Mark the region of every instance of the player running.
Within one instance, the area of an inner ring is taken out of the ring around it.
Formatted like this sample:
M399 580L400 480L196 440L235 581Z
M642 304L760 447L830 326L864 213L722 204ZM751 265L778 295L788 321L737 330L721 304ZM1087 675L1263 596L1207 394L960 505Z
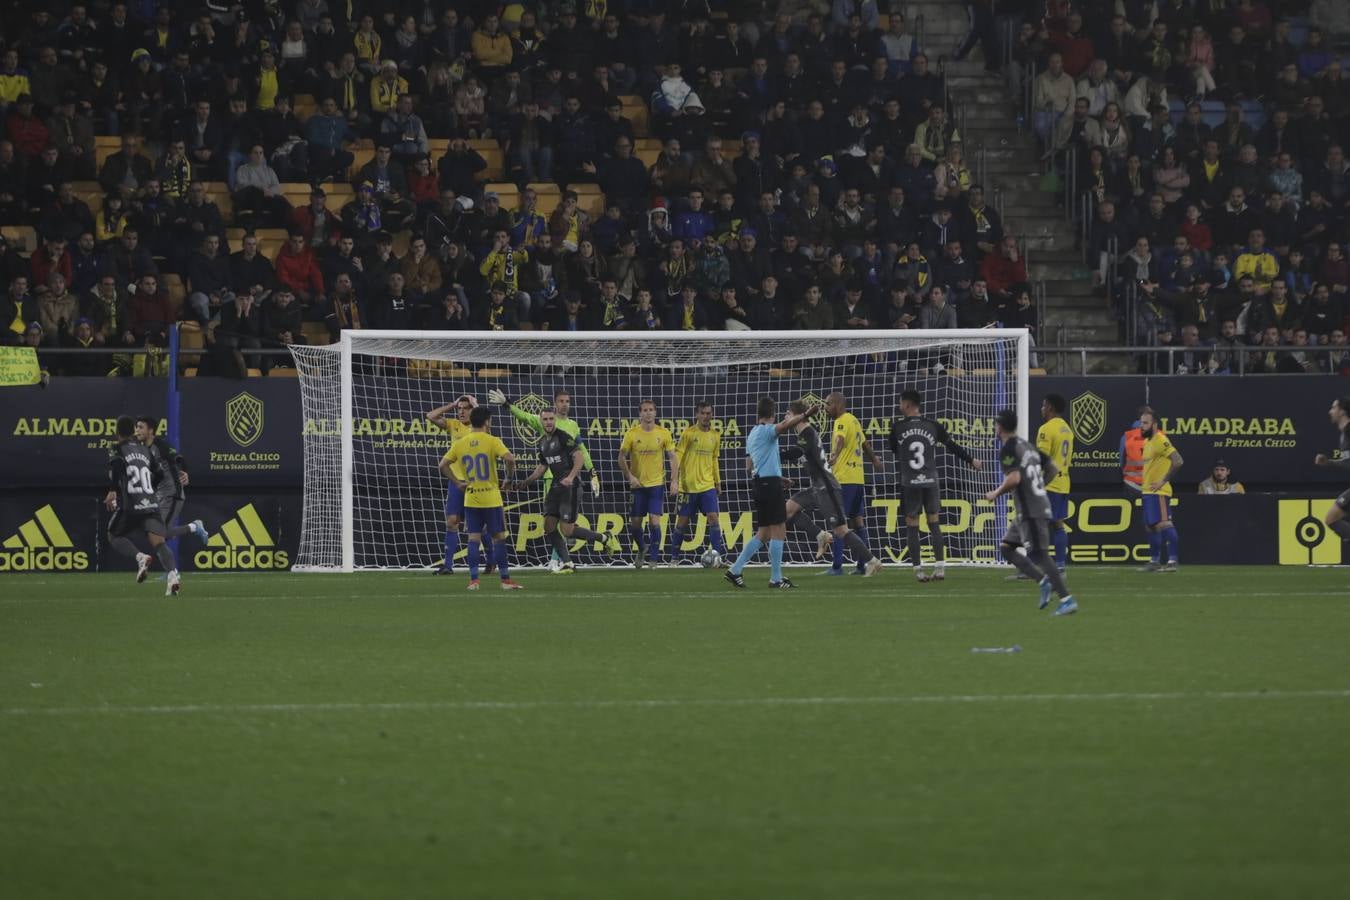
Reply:
M996 417L996 434L1001 444L1000 459L1004 477L1000 485L984 495L991 502L1005 494L1013 492L1017 521L1010 526L1001 543L1001 554L1020 571L1039 581L1040 593L1039 610L1048 605L1052 591L1060 597L1054 616L1070 615L1078 611L1078 605L1069 593L1063 576L1047 554L1051 510L1045 487L1045 477L1055 475L1054 463L1016 434L1017 416L1013 410L1001 410Z
M539 462L533 472L522 482L522 486L531 484L549 474L551 483L544 500L544 533L560 563L560 572L571 573L575 571L567 543L574 538L605 544L613 553L622 550L617 539L574 524L580 512L581 494L580 473L584 463L583 452L573 437L558 427L555 412L545 411L539 415L542 435L538 450Z
M867 440L861 424L853 414L848 412L844 395L837 391L827 396L825 403L826 413L835 419L828 464L840 484L847 523L863 542L870 547L865 521L865 500L863 458L867 457L875 470L880 470L881 463ZM832 543L833 553L831 574L842 574L844 541L837 539ZM817 558L824 558L824 544L818 547ZM863 574L863 567L859 562L854 574Z
M669 459L671 470L669 488L672 495L677 495L680 475L673 437L666 428L656 423L656 404L651 398L640 401L638 423L632 426L622 440L618 457L618 465L631 489L633 496L629 522L630 529L638 549L634 565L642 569L644 549L649 553L649 564L655 566L661 562L661 537L660 528L664 505L665 477L663 452ZM643 527L644 516L648 522L645 535Z
M1344 469L1350 469L1350 396L1335 399L1328 411L1329 419L1339 433L1339 452L1332 456L1317 453L1314 463L1319 466L1334 466ZM1350 519L1345 518L1350 509L1350 488L1339 495L1327 512L1324 519L1326 525L1343 539L1350 539Z
M459 550L461 529L464 516L464 495L452 478L448 482L444 511L446 525L443 566L435 570L436 575L450 575L453 571L453 561ZM426 415L428 421L446 432L450 437L451 446L460 437L471 431L470 414L477 405L475 398L468 394L463 394L454 401L429 411ZM493 555L491 539L484 535L482 549L485 557L491 559ZM446 415L452 408L457 413L453 419Z
M757 405L757 424L750 432L746 440L747 462L752 474L752 492L757 532L747 542L736 560L725 574L726 580L739 589L747 587L741 573L762 546L768 544L771 567L770 589L794 589L793 583L782 575L782 562L786 530L786 511L778 437L818 411L819 407L812 404L803 415L792 413L776 424L777 403L771 398L762 396Z
M1175 572L1179 569L1178 536L1168 508L1173 491L1171 481L1183 463L1182 456L1158 426L1156 413L1146 406L1140 415L1141 433L1145 441L1143 448L1144 471L1142 480L1144 524L1149 533L1150 561L1141 571L1152 572Z
M813 534L816 512L824 519L826 530L821 530L817 540L826 541L832 533L835 541L847 545L856 563L862 566L865 578L874 575L882 566L881 560L872 554L860 537L850 530L846 522L840 485L828 467L826 452L816 429L811 425L804 401L794 401L789 404L789 412L800 417L795 426L795 446L789 448L782 454L789 459L800 460L808 476L808 485L788 500L786 507L786 522Z
M1059 472L1046 486L1051 509L1051 539L1053 544L1056 564L1061 572L1066 568L1068 556L1068 534L1066 524L1068 516L1068 497L1070 489L1070 477L1074 448L1074 434L1064 417L1066 403L1061 395L1051 393L1044 398L1041 409L1043 423L1037 431L1036 447L1049 458Z
M669 540L668 550L673 561L678 561L681 556L681 546L693 514L702 513L707 519L710 544L721 559L727 554L719 519L720 457L721 433L712 429L713 409L711 403L705 400L696 403L695 422L682 433L675 452L679 462L680 492L677 518Z
M136 558L138 563L137 582L144 582L149 564L149 556L139 552L129 535L144 533L167 575L166 596L179 594L181 581L172 552L165 541L166 528L162 519L155 488L156 479L162 476L160 464L147 446L136 438L136 422L129 416L119 416L116 425L117 443L111 452L108 465L109 489L105 497L105 506L112 514L108 529L109 545L125 556Z
M204 544L210 536L201 519L194 520L186 525L174 526L185 499L185 488L189 482L186 463L178 450L156 434L160 421L157 417L141 416L135 422L135 438L149 448L158 466L160 474L155 486L160 517L166 528L166 538L175 538L193 534ZM138 568L143 565L147 570L153 559L149 554L138 554Z
M931 580L939 581L945 580L945 542L940 519L941 505L936 463L936 446L941 444L977 472L983 468L983 463L954 441L941 423L922 415L922 398L918 391L908 390L901 394L899 403L900 417L892 419L886 442L899 470L909 556L917 582L925 583L931 579L922 568L920 516L926 513L935 564Z
M488 566L498 568L502 590L519 590L523 587L509 578L503 502L498 473L498 462L504 462L508 485L516 471L516 459L500 439L488 431L492 413L486 407L475 407L470 414L471 431L456 439L440 464L441 472L463 492L468 540L469 590L479 590L480 541L484 534L492 535L494 555Z

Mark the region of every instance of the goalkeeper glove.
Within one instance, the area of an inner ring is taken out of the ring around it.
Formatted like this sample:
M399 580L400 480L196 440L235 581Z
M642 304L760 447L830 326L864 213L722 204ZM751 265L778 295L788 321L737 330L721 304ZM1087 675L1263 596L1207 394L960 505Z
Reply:
M600 497L601 493L601 484L598 474L593 472L590 481L590 486L594 497Z
M511 405L509 398L499 389L493 388L488 391L488 398L489 402L495 405Z

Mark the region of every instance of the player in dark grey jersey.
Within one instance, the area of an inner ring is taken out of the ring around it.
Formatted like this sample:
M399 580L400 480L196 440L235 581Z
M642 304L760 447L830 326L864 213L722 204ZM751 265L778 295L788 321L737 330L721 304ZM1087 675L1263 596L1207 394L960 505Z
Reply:
M118 442L111 452L108 465L109 489L105 497L105 505L112 514L108 530L109 544L122 554L136 559L138 564L137 582L144 582L152 557L148 554L140 553L128 535L144 533L168 575L166 595L176 595L180 589L180 579L172 552L165 542L166 529L161 517L155 486L156 478L161 476L159 463L145 445L135 437L135 421L129 416L120 416L116 427Z
M189 482L186 462L180 453L165 439L156 435L160 420L152 416L141 416L136 419L135 435L138 440L150 449L152 457L159 463L160 477L156 484L156 495L162 521L166 527L166 537L174 538L194 533L204 544L210 536L201 519L194 520L186 525L177 526L173 524L178 517L185 499L185 489Z
M881 568L881 560L871 553L862 538L848 527L840 484L828 467L828 453L822 443L819 434L807 417L808 407L803 401L794 401L788 405L790 413L804 417L795 425L795 445L782 453L785 459L800 461L808 477L808 485L788 500L786 510L788 523L813 534L822 546L831 540L831 535L843 541L866 577L873 575ZM825 520L825 530L816 526L816 514ZM824 574L842 574L842 569L831 568Z
M1061 599L1053 615L1060 616L1075 613L1079 607L1069 592L1062 576L1049 554L1049 524L1053 513L1044 486L1055 474L1054 466L1043 453L1016 434L1017 414L1011 410L1001 410L996 417L996 432L1001 445L999 456L1004 478L999 486L984 495L991 503L1004 494L1013 493L1017 519L1002 539L1001 555L1022 572L1039 581L1041 598L1038 608L1043 609L1048 605L1052 589Z
M1320 466L1335 466L1345 470L1350 470L1350 395L1334 400L1328 411L1329 419L1339 432L1339 452L1330 457L1325 454L1316 454L1315 463ZM1350 511L1350 488L1341 493L1327 513L1324 520L1327 526L1337 533L1343 540L1350 539L1350 518L1346 518Z
M945 576L945 545L940 519L940 486L937 475L937 447L939 443L978 472L984 463L953 441L941 423L922 416L922 397L917 391L907 390L901 394L899 405L901 416L892 419L887 440L890 451L895 457L900 479L910 561L917 580L922 583L929 580L922 568L921 549L920 516L926 513L935 563L932 579L940 582Z
M623 548L613 535L607 536L575 524L580 511L581 485L578 477L585 460L583 450L572 436L558 428L555 414L551 409L539 413L542 435L538 450L539 463L522 484L527 486L549 474L551 485L545 498L545 534L560 563L559 573L575 572L575 565L571 560L567 542L575 538L604 544L609 551L619 553Z

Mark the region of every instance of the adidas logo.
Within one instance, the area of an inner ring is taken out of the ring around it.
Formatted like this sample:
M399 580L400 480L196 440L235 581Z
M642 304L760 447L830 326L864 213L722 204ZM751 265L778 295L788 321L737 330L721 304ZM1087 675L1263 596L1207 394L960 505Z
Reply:
M0 572L67 571L81 571L89 569L89 556L87 552L75 550L73 541L49 504L36 511L32 519L22 524L14 535L4 540L0 547Z
M194 566L199 570L251 569L264 570L277 570L290 568L289 553L275 549L274 540L251 503L239 509L233 518L224 523L208 541L206 548L198 551L193 558Z

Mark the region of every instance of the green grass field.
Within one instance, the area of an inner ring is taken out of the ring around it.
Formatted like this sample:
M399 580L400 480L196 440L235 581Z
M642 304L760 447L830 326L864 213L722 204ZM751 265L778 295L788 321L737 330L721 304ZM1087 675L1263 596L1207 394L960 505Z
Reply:
M1069 575L1083 612L1060 620L1035 611L1035 587L1004 581L1005 571L954 571L944 585L920 586L894 570L870 580L798 577L798 592L769 592L761 569L740 594L704 570L519 576L528 591L465 593L463 580L416 575L188 575L178 600L126 576L11 576L0 593L0 896L19 898L800 898L1316 898L1338 896L1350 877L1350 594L1345 570L1187 569L1173 576L1076 567ZM973 654L971 648L1016 645L1020 654Z

